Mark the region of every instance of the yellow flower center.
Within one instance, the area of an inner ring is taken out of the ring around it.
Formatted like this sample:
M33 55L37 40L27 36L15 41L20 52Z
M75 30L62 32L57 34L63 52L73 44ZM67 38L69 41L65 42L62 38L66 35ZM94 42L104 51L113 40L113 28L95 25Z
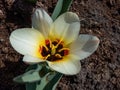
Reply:
M63 45L64 43L62 41L58 40L51 41L47 39L46 41L45 39L45 45L41 46L40 47L40 51L39 49L41 56L42 54L43 59L50 61L57 61L63 59L63 57L69 54L69 48L65 48Z

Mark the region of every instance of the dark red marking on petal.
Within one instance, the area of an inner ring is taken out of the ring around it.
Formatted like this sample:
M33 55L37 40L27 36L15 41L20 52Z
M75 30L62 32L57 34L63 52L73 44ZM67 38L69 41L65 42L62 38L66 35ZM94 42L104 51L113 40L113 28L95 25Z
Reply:
M47 40L45 40L45 44L47 45L51 43L50 42L47 38Z
M50 51L48 50L46 50L46 49L43 45L41 55L44 57L48 55L49 53L50 55Z
M53 41L52 43L55 47L58 43L57 41Z
M68 55L69 54L69 50L64 50L64 55Z

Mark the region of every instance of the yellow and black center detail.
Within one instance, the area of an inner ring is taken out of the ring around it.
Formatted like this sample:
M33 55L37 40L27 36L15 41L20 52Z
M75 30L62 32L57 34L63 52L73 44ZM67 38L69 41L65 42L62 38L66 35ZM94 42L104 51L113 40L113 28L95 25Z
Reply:
M69 54L69 48L65 48L63 45L64 43L58 40L53 41L47 40L45 40L45 45L44 46L40 46L40 52L42 56L45 60L51 61L55 61L63 59L63 57Z

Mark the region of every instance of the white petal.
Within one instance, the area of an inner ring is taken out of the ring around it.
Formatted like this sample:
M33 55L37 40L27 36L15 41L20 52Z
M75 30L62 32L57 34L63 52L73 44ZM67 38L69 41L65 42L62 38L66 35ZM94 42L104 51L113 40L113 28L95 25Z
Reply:
M58 72L68 75L74 75L78 73L79 73L80 69L81 69L81 65L79 61L75 60L71 59L73 58L68 58L68 59L60 61L52 62L48 62L50 68Z
M39 50L39 45L41 45L43 43L44 39L42 35L39 31L29 28L25 28L21 29L18 29L12 32L10 36L10 42L14 49L21 54L25 55L29 55L36 56Z
M80 30L80 23L79 18L75 13L69 12L67 12L63 14L57 18L53 24L52 28L50 32L52 32L50 34L54 37L58 37L60 39L64 39L66 42L66 44L70 43L77 38Z
M89 56L95 51L96 51L96 50L98 47L99 43L99 39L95 36L89 35L85 35L83 34L79 36L77 40L72 43L70 47L70 53L76 56L76 58L77 56L79 60L83 59Z
M37 8L32 17L32 24L33 28L37 29L38 30L42 33L47 37L50 29L50 27L53 22L53 20L51 18L43 9L39 8L38 10Z
M30 55L25 55L23 58L23 60L24 62L29 64L33 64L41 62L42 62L46 61L39 58L35 57L34 57Z

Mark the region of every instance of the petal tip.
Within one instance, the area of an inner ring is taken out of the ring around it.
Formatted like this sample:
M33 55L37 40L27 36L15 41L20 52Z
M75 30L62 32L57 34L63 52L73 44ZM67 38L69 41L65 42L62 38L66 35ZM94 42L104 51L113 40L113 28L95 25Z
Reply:
M100 39L99 38L95 36L94 38L96 43L99 44L100 43Z
M72 12L66 12L65 17L65 21L68 23L79 22L80 24L80 22L79 18L77 14Z

